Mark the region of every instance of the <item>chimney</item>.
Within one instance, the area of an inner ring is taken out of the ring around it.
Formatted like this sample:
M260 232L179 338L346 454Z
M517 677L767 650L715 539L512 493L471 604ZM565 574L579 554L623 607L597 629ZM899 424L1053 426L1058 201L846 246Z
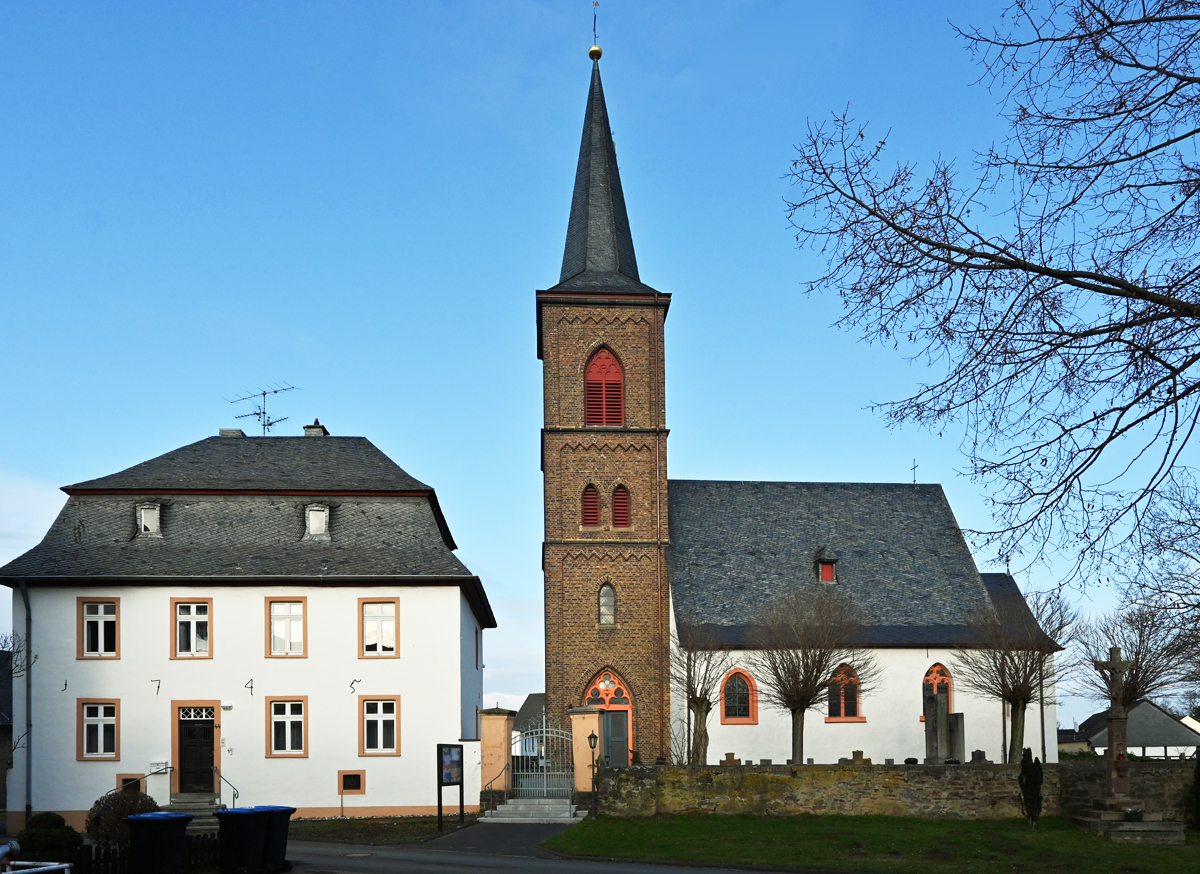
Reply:
M236 428L221 428L219 431L219 436L223 438L227 437L232 438L241 438L246 436L242 429Z
M303 426L304 433L306 437L320 437L329 436L328 430L320 424L319 419L315 419L312 425Z

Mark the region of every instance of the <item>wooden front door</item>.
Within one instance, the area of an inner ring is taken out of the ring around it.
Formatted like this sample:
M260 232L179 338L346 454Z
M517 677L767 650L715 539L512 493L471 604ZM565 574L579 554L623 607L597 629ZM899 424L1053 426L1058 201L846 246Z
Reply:
M627 766L629 761L628 710L610 710L603 713L605 748L605 762L613 766Z
M181 793L214 793L214 719L179 719L179 747L177 761L179 765L179 787Z

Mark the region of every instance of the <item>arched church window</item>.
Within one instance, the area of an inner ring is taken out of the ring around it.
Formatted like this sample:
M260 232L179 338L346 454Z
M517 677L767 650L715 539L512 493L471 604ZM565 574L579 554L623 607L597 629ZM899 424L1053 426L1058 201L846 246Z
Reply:
M842 664L833 673L828 690L828 716L826 721L866 721L861 715L860 700L860 683L856 673L850 665Z
M753 678L747 673L741 670L733 670L725 678L721 687L720 720L722 724L757 724L758 693Z
M612 523L614 527L630 527L630 493L624 486L618 486L614 491L612 497Z
M944 688L948 693L949 712L953 712L953 690L951 674L945 666L940 663L935 663L926 673L923 680L922 689L923 695L926 687L931 687L935 693ZM919 721L926 721L923 713Z
M585 527L597 527L600 523L599 491L590 484L584 488L582 496L582 517L581 524Z
M598 621L600 625L616 625L616 604L615 591L612 585L605 582L600 588L598 598Z
M623 393L623 371L615 356L608 349L600 349L590 358L585 371L585 425L596 425L619 426L624 424Z

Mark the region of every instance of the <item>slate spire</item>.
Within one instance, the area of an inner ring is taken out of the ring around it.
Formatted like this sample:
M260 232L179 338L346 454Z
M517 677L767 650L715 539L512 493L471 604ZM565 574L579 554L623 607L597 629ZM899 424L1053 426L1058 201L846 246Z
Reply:
M640 282L597 58L594 62L584 124L559 287L600 288L634 286L637 291L653 292Z

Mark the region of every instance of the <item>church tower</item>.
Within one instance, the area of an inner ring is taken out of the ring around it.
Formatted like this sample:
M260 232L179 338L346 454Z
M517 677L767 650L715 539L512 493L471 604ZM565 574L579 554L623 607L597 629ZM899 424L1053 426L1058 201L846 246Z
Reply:
M547 711L551 718L565 724L569 708L587 705L604 708L605 754L616 765L635 750L646 763L669 753L669 592L664 552L667 542L667 430L665 426L663 338L670 297L640 282L599 70L600 48L592 47L593 64L560 281L550 289L536 292L538 356L543 362L544 420L542 436L545 518L544 560Z

